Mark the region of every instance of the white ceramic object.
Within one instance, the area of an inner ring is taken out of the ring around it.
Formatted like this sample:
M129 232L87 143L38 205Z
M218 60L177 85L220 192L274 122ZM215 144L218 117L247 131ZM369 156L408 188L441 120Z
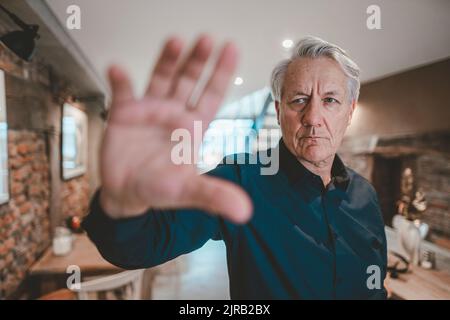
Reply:
M72 250L72 246L73 238L71 233L69 229L62 227L57 227L55 230L55 235L53 239L52 246L54 255L59 256L67 255Z
M400 246L407 255L409 260L412 264L419 265L420 261L420 247L422 239L424 239L428 233L429 227L426 223L422 223L418 220L414 221L410 221L399 215L395 215L393 221L393 227L397 230L398 234L398 238Z

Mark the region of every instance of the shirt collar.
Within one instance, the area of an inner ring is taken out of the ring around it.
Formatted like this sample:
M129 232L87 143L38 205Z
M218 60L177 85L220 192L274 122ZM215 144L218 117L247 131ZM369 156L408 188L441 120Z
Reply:
M323 183L320 177L307 169L289 150L281 138L279 144L280 169L284 171L291 183L296 183L300 181L308 183L320 189L324 189ZM333 189L336 187L345 193L349 183L350 177L348 172L340 157L336 154L332 164L331 175L331 181L328 189Z

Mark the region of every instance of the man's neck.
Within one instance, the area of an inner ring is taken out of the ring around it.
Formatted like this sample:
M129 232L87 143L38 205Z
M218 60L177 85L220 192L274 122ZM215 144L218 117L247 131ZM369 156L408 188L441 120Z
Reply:
M330 183L331 179L331 172L332 166L334 159L334 155L333 155L328 158L324 160L317 162L311 162L304 159L298 159L298 160L306 169L315 174L321 177L322 180L325 187Z

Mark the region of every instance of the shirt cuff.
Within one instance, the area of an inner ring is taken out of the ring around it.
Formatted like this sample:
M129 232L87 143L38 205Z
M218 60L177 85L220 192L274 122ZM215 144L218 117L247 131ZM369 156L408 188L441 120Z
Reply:
M100 188L95 193L91 200L89 213L82 222L82 227L94 243L101 242L107 242L122 243L127 241L136 236L136 235L148 221L148 211L136 217L115 219L111 218L103 209L100 204Z

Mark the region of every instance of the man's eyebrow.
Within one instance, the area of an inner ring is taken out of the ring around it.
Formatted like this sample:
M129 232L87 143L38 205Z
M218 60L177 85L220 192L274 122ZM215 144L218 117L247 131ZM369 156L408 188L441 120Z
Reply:
M291 96L295 96L300 95L309 96L309 94L302 91L294 91L291 95Z
M332 91L328 91L323 94L325 95L339 95L340 93L339 91L335 90L330 90Z
M296 96L301 95L306 96L310 96L310 94L302 91L295 91L289 96ZM340 91L338 90L332 90L325 92L324 95L333 95L335 96L340 94Z

